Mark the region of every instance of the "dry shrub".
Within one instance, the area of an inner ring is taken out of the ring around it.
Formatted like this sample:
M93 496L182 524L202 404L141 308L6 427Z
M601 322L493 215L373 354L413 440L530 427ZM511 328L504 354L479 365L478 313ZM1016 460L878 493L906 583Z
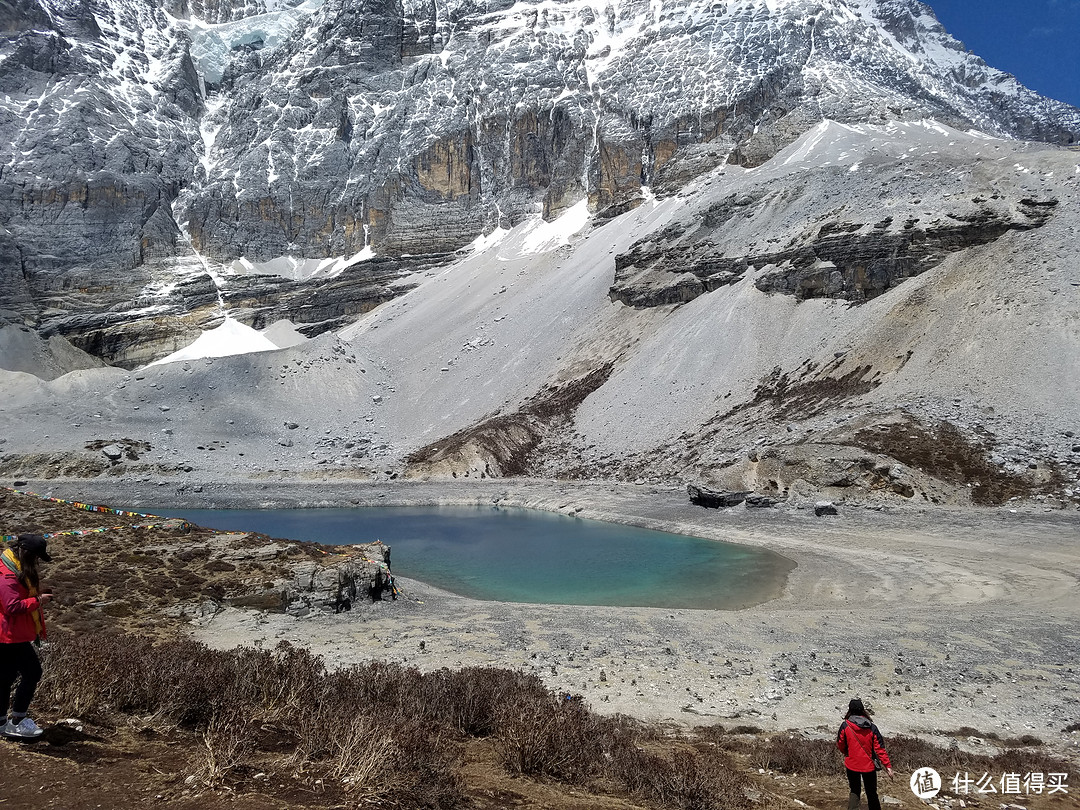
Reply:
M712 725L710 726L700 726L694 729L693 739L700 743L711 746L723 751L741 754L752 760L760 755L758 739L745 737L750 732L737 732L733 730L727 730L721 725Z
M700 741L716 745L726 742L732 732L730 732L721 724L708 725L698 726L693 729L693 734L694 738Z
M751 725L736 725L727 732L733 734L760 734L764 730L757 726Z
M912 771L921 767L933 767L940 772L975 771L1022 773L1055 770L1067 770L1065 764L1041 752L1015 748L996 754L983 754L963 751L956 745L945 748L921 739L897 734L884 742L894 769L900 771ZM751 741L743 750L757 767L806 776L827 776L843 768L841 758L831 740L810 739L797 734L784 734ZM972 736L988 737L984 734L968 734Z
M838 750L831 740L812 739L794 734L783 734L753 741L749 747L750 756L760 768L771 769L785 773L821 776L836 773L841 764Z
M644 795L658 793L656 783L664 781L666 770L666 762L662 757L639 748L634 740L629 740L626 744L615 749L611 754L611 760L608 767L610 774L633 794Z
M683 748L673 749L668 757L640 749L631 743L619 748L613 755L610 768L613 776L623 783L630 792L653 804L684 810L740 810L749 806L747 795L748 778L724 751L715 748L701 752Z
M470 736L485 737L495 733L510 706L542 703L551 700L551 692L535 674L484 667L474 667L455 671L445 669L429 674L426 680L425 705L429 716L437 717L459 732Z
M377 707L385 714L392 716L415 713L422 700L424 677L417 669L387 662L376 661L339 670L328 675L327 688L333 699L362 706Z
M991 772L996 773L1068 772L1070 768L1067 762L1053 757L1045 752L1014 748L995 754L986 754L963 751L956 745L944 748L917 738L899 735L886 742L894 770L914 770L921 767L932 767L942 773L970 772L975 773Z
M50 648L42 689L62 712L90 717L106 717L117 713L147 716L160 722L192 728L209 726L222 706L241 706L252 720L273 720L286 713L305 708L315 685L325 675L320 660L307 651L284 644L273 650L242 649L218 652L190 639L156 642L149 638L111 632L87 637L67 637Z
M200 733L202 746L191 765L192 775L201 783L211 788L223 786L250 758L254 752L253 735L250 721L240 716L235 709L218 712Z
M986 769L998 773L1018 773L1022 775L1029 773L1069 773L1072 769L1069 763L1064 760L1056 758L1042 751L1035 751L1013 748L995 755L989 758L990 768Z
M396 785L386 785L383 764L388 760L392 760L399 755L394 739L370 716L354 717L349 726L334 735L333 742L336 754L332 761L331 773L334 778L351 785L356 793L370 796L379 794Z
M201 742L201 751L192 765L193 775L208 786L223 786L262 753L291 750L293 763L303 777L330 779L356 801L396 807L449 808L460 804L461 784L453 769L457 754L442 726L427 721L409 707L423 692L420 672L391 665L372 665L327 673L319 659L302 649L283 644L274 650L242 649L218 652L192 641L155 642L145 638L106 633L92 639L66 638L49 649L41 695L64 713L111 720L133 714L161 725L193 729Z
M1009 738L1003 741L1005 745L1011 747L1020 747L1024 746L1039 747L1044 745L1044 742L1039 738L1033 735L1028 734L1024 734L1017 738Z
M552 698L549 694L544 700L520 703L508 707L495 732L496 748L505 767L513 774L545 775L573 783L581 783L598 771L604 754L600 729L602 721L576 701Z
M245 703L262 708L261 716L270 723L294 713L298 714L309 710L312 697L318 690L327 675L322 660L306 649L296 647L282 641L273 651L246 649L232 650L229 654L239 658L239 663L248 670L248 676L243 679L248 688Z
M746 777L719 746L699 742L702 751L685 744L665 755L644 751L641 745L657 746L658 731L624 717L600 718L578 701L556 697L535 675L486 667L426 674L392 663L373 663L330 671L309 651L283 644L273 649L213 650L190 640L160 641L112 632L88 638L62 637L49 651L40 695L65 713L108 722L128 714L162 726L193 730L202 745L191 771L204 785L230 786L255 768L286 767L300 779L332 786L348 804L404 808L452 808L462 803L462 784L458 769L462 740L467 736L491 736L504 766L514 774L540 775L579 785L595 778L614 782L653 805L688 810L740 810L746 806ZM805 741L777 740L768 746L767 756L805 773L817 751Z
M450 807L459 799L461 786L455 771L457 753L443 725L429 717L424 699L424 676L416 670L382 662L326 673L305 697L305 708L293 725L296 736L292 762L300 771L322 772L329 768L329 774L355 801L411 807Z
M899 771L914 770L921 767L933 767L941 773L958 771L971 768L979 758L990 759L981 755L967 754L954 745L947 748L943 748L927 741L903 735L898 735L886 741L886 748L889 753L892 766Z

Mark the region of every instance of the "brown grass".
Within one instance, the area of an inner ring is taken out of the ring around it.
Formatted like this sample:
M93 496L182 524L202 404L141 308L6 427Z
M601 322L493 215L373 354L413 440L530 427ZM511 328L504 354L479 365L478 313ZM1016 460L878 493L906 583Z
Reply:
M1059 472L1051 470L1051 483L1040 484L1023 475L1009 473L992 462L989 454L994 445L994 438L988 434L979 439L965 435L952 423L941 421L927 426L911 419L902 423L880 426L858 432L854 440L859 447L888 456L948 483L964 485L971 484L971 500L978 505L1000 505L1012 497L1029 497L1040 492L1052 493L1060 487Z
M264 536L232 536L225 540L218 533L197 526L184 530L176 524L154 528L138 527L147 521L134 517L84 511L70 506L0 489L0 528L4 533L92 531L86 534L57 534L48 540L53 562L42 565L42 581L55 592L46 617L49 630L91 634L117 627L137 632L153 632L165 626L180 626L181 619L163 617L161 610L183 604L194 606L204 600L222 600L250 592L252 582L272 582L291 577L290 564L308 555L319 555L309 545L272 540ZM278 553L275 559L245 560L242 568L220 557L245 545L276 546Z
M577 700L554 694L533 674L484 668L422 673L413 668L378 662L329 672L311 652L284 643L275 648L216 651L191 640L160 640L113 631L87 636L63 636L48 650L39 699L61 713L100 723L128 718L133 725L195 736L188 776L207 789L234 788L259 771L285 771L306 785L321 785L347 804L373 803L383 807L448 808L465 805L459 768L468 739L490 738L501 766L511 775L547 779L597 792L637 798L654 806L698 810L732 810L747 806L748 777L730 755L715 745L660 744L657 731L624 717L603 718Z

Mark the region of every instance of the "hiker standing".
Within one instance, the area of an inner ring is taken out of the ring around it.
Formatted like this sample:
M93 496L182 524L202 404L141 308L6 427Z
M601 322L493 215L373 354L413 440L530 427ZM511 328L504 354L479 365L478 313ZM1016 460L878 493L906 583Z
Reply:
M53 598L50 592L39 592L38 560L50 562L46 538L39 534L19 534L12 546L0 553L0 697L5 715L0 717L0 735L14 739L35 739L44 733L26 714L42 673L41 666L34 646L47 636L41 607ZM18 677L19 683L8 711L12 687Z
M837 738L837 748L845 754L845 763L850 790L847 810L858 810L860 802L860 782L865 788L869 810L881 810L877 790L877 770L884 768L891 777L893 773L880 731L869 719L861 698L851 699L844 721L839 730Z

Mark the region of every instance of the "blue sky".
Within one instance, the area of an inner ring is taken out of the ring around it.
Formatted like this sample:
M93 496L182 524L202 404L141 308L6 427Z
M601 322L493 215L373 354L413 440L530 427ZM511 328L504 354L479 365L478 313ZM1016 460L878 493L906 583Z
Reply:
M1024 85L1042 94L1080 107L1080 0L923 0L929 4L948 32L993 67L1012 74Z

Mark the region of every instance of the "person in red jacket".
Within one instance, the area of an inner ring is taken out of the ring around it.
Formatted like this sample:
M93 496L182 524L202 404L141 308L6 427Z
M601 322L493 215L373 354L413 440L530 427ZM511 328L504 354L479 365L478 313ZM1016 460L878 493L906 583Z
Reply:
M50 562L46 538L38 534L19 534L11 547L0 553L0 697L4 713L0 735L14 739L37 739L43 732L26 714L42 673L41 665L33 645L47 636L41 609L52 598L49 592L39 593L38 560ZM12 688L17 678L19 683L8 711Z
M860 802L860 781L865 788L869 810L880 810L880 803L877 793L877 759L891 777L893 773L880 731L869 719L861 699L855 698L850 701L847 713L837 735L837 748L846 755L844 762L847 772L850 790L848 810L858 810Z

